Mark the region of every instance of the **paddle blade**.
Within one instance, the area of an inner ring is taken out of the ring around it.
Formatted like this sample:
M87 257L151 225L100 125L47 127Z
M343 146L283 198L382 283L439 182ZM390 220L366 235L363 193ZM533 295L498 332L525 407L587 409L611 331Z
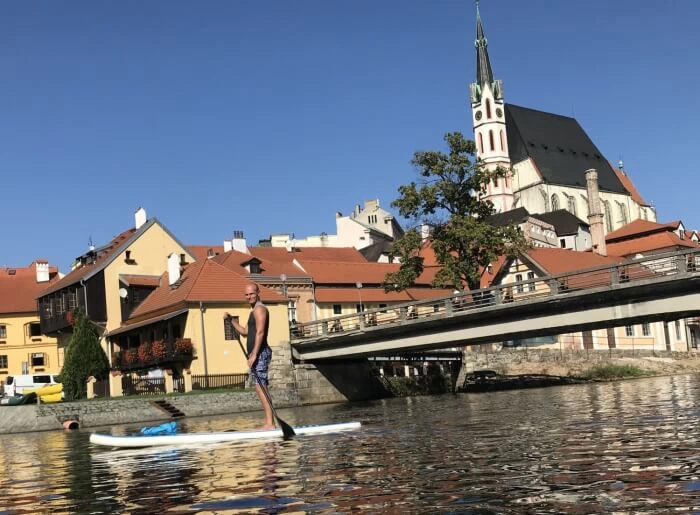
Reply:
M284 438L287 439L294 437L296 434L291 426L278 417L276 417L276 419L283 433Z

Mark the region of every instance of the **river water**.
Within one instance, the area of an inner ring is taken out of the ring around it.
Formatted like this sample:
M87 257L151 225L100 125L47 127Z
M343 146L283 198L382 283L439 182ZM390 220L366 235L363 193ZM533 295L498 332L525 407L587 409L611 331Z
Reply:
M490 514L495 513L663 513L700 511L700 376L680 376L517 391L394 399L343 405L326 405L279 411L282 418L293 424L320 423L361 420L363 429L342 434L299 437L289 441L264 441L210 445L191 448L147 450L115 450L93 447L88 443L89 431L38 433L0 436L0 514L29 513L440 513ZM259 422L257 413L233 416L192 419L180 422L183 431L210 431L251 428ZM105 428L120 433L135 431L135 427Z

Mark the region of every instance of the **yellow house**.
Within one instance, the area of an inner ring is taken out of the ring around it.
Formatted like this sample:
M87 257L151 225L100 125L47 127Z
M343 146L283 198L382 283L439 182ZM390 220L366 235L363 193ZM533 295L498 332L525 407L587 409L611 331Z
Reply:
M240 324L245 325L251 309L243 294L250 280L212 259L201 259L187 266L181 271L177 257L173 256L166 272L160 277L158 286L133 312L130 318L119 327L108 331L107 335L114 349L113 361L125 372L155 368L172 369L176 376L188 369L193 376L206 375L238 374L247 372L248 367L238 339L224 320L225 312L239 318ZM269 312L269 327L268 342L273 350L288 344L287 299L274 291L261 287L261 300L267 305ZM245 341L241 338L240 342L245 348Z
M85 311L88 317L100 330L101 335L120 326L129 317L132 310L156 288L158 279L166 269L168 256L176 255L181 265L195 260L181 243L155 218L148 220L144 208L139 208L135 214L135 225L115 237L111 242L101 247L91 247L89 251L77 259L71 272L42 291L39 298L41 332L58 338L60 346L64 347L69 342L72 330L72 312L79 308ZM107 340L102 338L103 349L110 355Z
M26 373L58 373L62 365L56 338L42 334L39 321L36 298L40 291L59 280L57 267L51 267L45 260L38 260L25 268L0 268L0 382L5 383L7 375L16 375Z

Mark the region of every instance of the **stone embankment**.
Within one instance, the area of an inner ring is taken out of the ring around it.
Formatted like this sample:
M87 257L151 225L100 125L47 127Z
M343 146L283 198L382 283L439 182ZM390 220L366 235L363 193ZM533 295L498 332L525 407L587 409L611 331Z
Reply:
M486 351L465 352L461 376L475 370L490 369L504 375L540 374L567 377L585 377L591 368L603 365L629 365L637 367L651 376L700 373L700 355L692 352L676 352L666 351L610 349L606 350L567 350L561 351L552 349L544 350L520 349L504 350L490 352Z

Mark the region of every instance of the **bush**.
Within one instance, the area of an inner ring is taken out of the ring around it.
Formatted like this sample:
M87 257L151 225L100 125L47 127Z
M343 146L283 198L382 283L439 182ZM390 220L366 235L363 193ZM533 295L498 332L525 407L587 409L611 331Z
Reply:
M639 367L632 365L624 365L609 364L605 365L598 365L584 372L583 376L588 379L601 380L608 380L632 377L642 377L648 375L648 373Z
M74 400L86 398L86 382L88 377L92 376L99 380L107 378L109 371L109 362L107 356L100 345L99 338L92 323L82 311L76 310L74 314L74 324L72 336L66 350L65 360L61 375L66 400Z

